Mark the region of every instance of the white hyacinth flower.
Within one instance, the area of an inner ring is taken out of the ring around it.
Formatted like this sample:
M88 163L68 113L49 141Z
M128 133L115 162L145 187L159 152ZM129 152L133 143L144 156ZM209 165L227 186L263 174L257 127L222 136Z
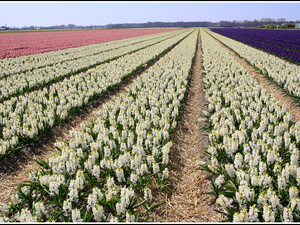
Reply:
M136 185L138 180L139 179L137 174L133 172L132 172L130 176L130 181L134 184L132 185Z
M135 217L130 211L129 213L129 209L126 213L126 222L129 223L135 222Z
M244 208L239 212L235 212L233 216L233 221L234 223L239 222L248 222L248 215L247 210L248 209Z
M227 173L228 173L229 176L233 178L234 177L236 172L233 164L229 163L227 164L225 164L225 168Z
M126 211L126 205L121 202L116 203L116 207L115 205L117 212L117 214L120 216L124 215Z
M294 221L293 217L293 213L290 207L284 207L283 210L283 216L284 222L292 222Z
M289 192L290 200L291 200L296 197L298 197L298 195L299 191L297 187L293 186L289 188Z
M72 204L70 199L67 199L63 201L63 206L64 216L69 216L71 214L72 210Z
M255 207L257 206L255 204L251 206L250 206L248 214L248 221L251 222L259 222L258 213L259 213L259 209Z
M118 223L119 222L117 217L116 217L112 215L111 216L109 222L112 223Z
M72 217L72 221L75 222L81 222L84 220L82 219L81 218L81 214L79 209L75 208L76 209L72 209L72 214L71 212Z
M240 168L241 167L243 162L243 158L242 154L238 153L235 155L235 157L234 164L236 169Z
M76 202L80 199L77 198L79 198L78 193L78 189L76 188L72 188L70 189L69 187L69 193L68 193L70 201L74 202L72 201Z
M47 213L46 209L43 202L38 202L34 204L35 213L37 217L41 217L42 215L42 213L46 215Z
M107 188L109 189L114 188L115 185L114 178L109 176L106 181Z
M0 223L5 223L10 222L9 218L5 216L0 216ZM134 221L133 220L133 222L134 222Z
M216 201L216 203L220 206L221 210L225 210L227 207L231 207L231 205L233 201L233 199L230 199L221 194L221 196L220 194Z
M152 193L150 188L146 187L145 189L144 187L144 200L148 201L146 202L151 202L152 200Z
M104 208L103 210L103 206L97 204L92 207L92 211L94 216L95 221L98 222L104 222L106 218Z
M119 167L116 169L116 173L118 181L121 182L125 181L124 172L122 168Z
M22 208L21 212L22 213L18 212L17 219L21 222L37 222L37 217L32 215L30 211L26 208Z
M162 179L167 179L169 176L169 172L168 168L166 168L163 170L163 174Z
M215 182L218 186L220 189L221 187L226 181L225 182L225 178L224 174L220 175L219 175L215 181Z
M92 171L92 175L96 177L97 179L100 178L100 166L98 165L94 165Z
M18 194L13 194L11 197L11 201L13 205L17 205L19 202L20 204L22 200L20 198Z
M264 203L263 210L263 218L265 222L275 222L275 212L273 211L272 210L271 206L266 203L265 205Z

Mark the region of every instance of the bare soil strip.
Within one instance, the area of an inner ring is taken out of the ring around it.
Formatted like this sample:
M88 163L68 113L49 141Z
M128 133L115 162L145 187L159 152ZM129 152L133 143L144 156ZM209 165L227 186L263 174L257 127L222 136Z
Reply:
M274 97L278 100L283 104L285 104L287 109L291 114L294 122L300 121L300 107L295 103L293 103L294 99L293 97L287 96L287 93L280 87L273 82L264 75L260 73L252 66L248 64L245 60L240 57L233 51L217 39L215 38L220 45L226 49L227 49L230 54L234 57L236 61L249 71L258 82L262 84L265 89L270 93L274 95ZM285 61L289 64L291 62Z
M153 193L153 202L158 203L166 201L166 203L155 209L149 216L149 222L217 222L225 219L221 214L215 212L216 206L215 201L215 197L211 195L203 195L203 193L212 191L211 186L210 175L206 171L198 170L197 160L206 161L206 157L203 153L207 144L206 132L200 129L204 124L199 120L206 103L205 95L203 91L201 59L202 54L201 50L200 33L199 34L199 39L193 74L192 74L185 107L181 120L178 122L177 129L170 137L174 142L170 152L170 158L168 167L170 170L169 177L172 178L168 181L171 186L167 186L162 194L157 193Z
M69 131L73 129L80 129L80 123L84 121L89 122L93 117L95 111L100 110L105 103L125 92L126 88L141 74L167 53L173 49L173 47L162 54L155 60L147 64L147 66L142 68L135 74L127 78L121 83L117 85L107 92L100 98L95 100L89 105L85 107L78 112L70 115L70 119L67 121L55 127L45 134L39 141L24 149L16 155L13 154L9 156L6 162L0 165L0 202L8 203L11 198L11 194L14 193L20 182L28 179L27 177L30 171L36 171L40 166L34 161L37 159L41 159L47 162L50 156L54 154L56 151L54 144L58 141L66 141L70 140Z

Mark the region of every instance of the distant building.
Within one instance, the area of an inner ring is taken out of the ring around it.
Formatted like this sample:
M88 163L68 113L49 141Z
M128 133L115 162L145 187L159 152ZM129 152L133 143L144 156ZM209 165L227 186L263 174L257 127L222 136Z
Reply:
M295 28L296 28L300 29L300 23L295 23Z

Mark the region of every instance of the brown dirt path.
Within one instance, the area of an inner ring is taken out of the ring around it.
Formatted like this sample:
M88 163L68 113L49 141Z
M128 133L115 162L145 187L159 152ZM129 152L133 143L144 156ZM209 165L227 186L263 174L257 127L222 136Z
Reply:
M280 87L276 85L273 81L269 80L266 76L260 73L252 66L248 64L245 60L240 57L233 51L217 39L215 37L215 39L220 45L226 49L227 49L231 56L233 56L237 62L250 72L257 81L262 84L265 89L270 93L274 95L274 97L278 100L283 104L285 104L287 109L291 114L294 122L300 121L300 107L293 103L294 99L293 97L287 96L285 91ZM289 64L291 62L285 61Z
M211 195L203 195L203 193L212 191L211 186L210 175L206 171L198 170L197 160L203 161L207 161L203 153L206 146L207 148L207 141L206 132L200 129L204 124L199 120L205 107L206 99L203 91L201 59L202 53L201 49L200 34L199 32L199 39L195 62L194 70L191 79L185 108L182 116L183 118L178 123L178 129L170 137L174 142L170 152L170 158L168 168L174 168L168 173L172 180L168 180L171 185L166 187L163 194L158 195L152 200L157 203L165 201L167 202L153 211L150 215L149 222L217 222L226 219L220 214L215 212L216 206L215 201L215 197Z

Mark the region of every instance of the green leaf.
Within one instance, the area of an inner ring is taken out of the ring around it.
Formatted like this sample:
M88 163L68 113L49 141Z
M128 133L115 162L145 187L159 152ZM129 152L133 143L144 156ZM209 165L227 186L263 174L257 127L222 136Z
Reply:
M212 176L211 178L211 182L213 187L213 189L218 195L218 190L219 190L217 185L214 181Z
M50 167L48 163L47 164L44 160L38 159L40 160L35 160L36 162L37 163L41 166L46 169L50 169Z
M217 210L213 210L216 212L226 216L226 217L230 217L230 214L228 214L224 212Z
M236 192L224 191L223 190L218 192L220 196L222 194L227 197L231 197L235 195L233 194Z
M133 207L133 209L137 208L142 205L146 202L144 199L143 201Z
M169 186L170 185L172 184L165 184L167 185L162 185L160 188L160 193L162 193L165 187Z
M155 208L159 207L161 205L165 204L165 202L161 202L163 203L159 203L154 205L150 207L149 211L153 210Z
M138 222L140 211L138 211L135 215L134 213L135 217L135 222ZM147 219L147 218L146 217L146 219Z
M150 217L148 215L147 218L143 221L146 222L148 221ZM137 220L136 222L138 222Z
M217 196L219 195L214 192L207 192L205 193L201 193L204 195L213 195Z

